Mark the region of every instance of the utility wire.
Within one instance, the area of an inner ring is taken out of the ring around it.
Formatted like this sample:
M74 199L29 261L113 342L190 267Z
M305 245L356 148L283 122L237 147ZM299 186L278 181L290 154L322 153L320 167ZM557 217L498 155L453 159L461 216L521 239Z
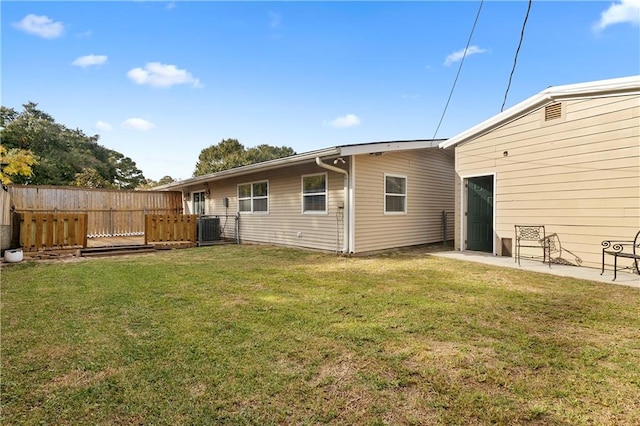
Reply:
M481 0L474 23L471 30L461 61L448 98L443 111L442 115L435 131L432 139L436 139L437 133L441 125L447 110L453 94L457 81L461 71L463 63L468 51L472 37L478 21L483 4L484 0Z
M506 103L508 94L511 84L513 75L516 67L518 55L523 41L525 30L526 25L528 20L529 13L532 5L532 0L529 0L527 10L522 27L520 38L514 58L514 62L509 78L502 105L500 111L502 112Z

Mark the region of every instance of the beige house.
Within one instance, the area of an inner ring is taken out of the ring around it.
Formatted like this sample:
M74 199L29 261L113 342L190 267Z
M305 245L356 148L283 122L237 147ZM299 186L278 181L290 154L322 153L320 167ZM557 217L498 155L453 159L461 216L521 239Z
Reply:
M440 147L446 150L455 149L455 247L459 250L478 250L500 255L511 255L514 249L514 225L544 225L547 234L555 234L563 247L582 259L584 266L601 267L601 241L607 239L632 240L640 228L640 76L630 77L551 87L495 116L441 143ZM576 257L566 253L564 259L572 263Z
M166 190L182 190L185 202L185 211L205 215L219 215L227 220L229 215L239 215L239 234L241 241L303 247L351 254L443 241L443 211L452 215L454 207L454 167L453 152L437 148L440 140L415 140L338 146L214 173L185 180L162 188ZM449 239L454 235L451 218Z

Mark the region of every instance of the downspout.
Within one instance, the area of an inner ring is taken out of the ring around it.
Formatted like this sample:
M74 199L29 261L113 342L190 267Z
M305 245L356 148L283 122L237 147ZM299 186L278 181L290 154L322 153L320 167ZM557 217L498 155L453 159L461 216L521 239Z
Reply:
M343 182L344 189L343 191L344 195L344 199L343 203L344 209L344 219L343 242L343 253L348 254L350 253L349 246L350 237L349 232L350 228L349 217L350 212L349 203L349 173L345 170L322 162L321 158L316 156L315 161L318 166L327 170L333 171L344 175L344 184Z

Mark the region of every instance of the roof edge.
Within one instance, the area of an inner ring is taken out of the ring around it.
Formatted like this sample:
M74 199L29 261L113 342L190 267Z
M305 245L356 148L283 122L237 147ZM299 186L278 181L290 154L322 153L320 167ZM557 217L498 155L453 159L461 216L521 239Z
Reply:
M640 75L626 77L550 87L494 116L440 143L439 147L445 149L459 144L487 133L545 104L553 101L584 97L640 93Z
M240 176L258 171L269 170L307 161L312 161L319 156L336 155L340 154L338 147L323 149L282 158L271 160L225 170L187 179L153 188L158 191L166 191L198 184L214 180L218 180L234 176Z
M183 180L156 187L151 190L164 191L175 190L208 182L226 178L240 176L261 171L271 170L309 161L315 161L315 157L338 156L345 156L392 151L432 148L437 148L439 143L446 139L435 139L431 140L409 140L365 143L348 145L342 145L298 154L291 156L238 167Z
M445 139L427 139L423 140L409 140L401 141L379 142L351 145L339 146L341 155L349 156L350 155L371 154L383 152L433 148L438 147L441 142L445 141Z

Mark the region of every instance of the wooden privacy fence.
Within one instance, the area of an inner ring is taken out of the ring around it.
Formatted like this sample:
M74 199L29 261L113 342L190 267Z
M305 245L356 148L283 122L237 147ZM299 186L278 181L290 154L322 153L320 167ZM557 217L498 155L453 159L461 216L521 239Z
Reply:
M50 186L16 186L9 187L14 210L21 213L51 213L55 214L78 213L87 213L87 238L144 235L145 223L145 214L181 214L183 210L182 194L178 191L133 191Z
M190 242L195 243L197 239L197 225L198 215L155 215L147 214L145 217L145 244L164 242Z
M0 226L11 226L11 198L8 190L5 190L3 185L3 188L0 188Z
M45 249L57 249L80 248L86 247L87 243L87 214L79 213L55 214L31 213L20 213L20 244L24 251L37 251Z
M12 216L10 199L10 195L3 185L0 189L0 250L8 249L11 245L12 235L12 223L11 218Z

